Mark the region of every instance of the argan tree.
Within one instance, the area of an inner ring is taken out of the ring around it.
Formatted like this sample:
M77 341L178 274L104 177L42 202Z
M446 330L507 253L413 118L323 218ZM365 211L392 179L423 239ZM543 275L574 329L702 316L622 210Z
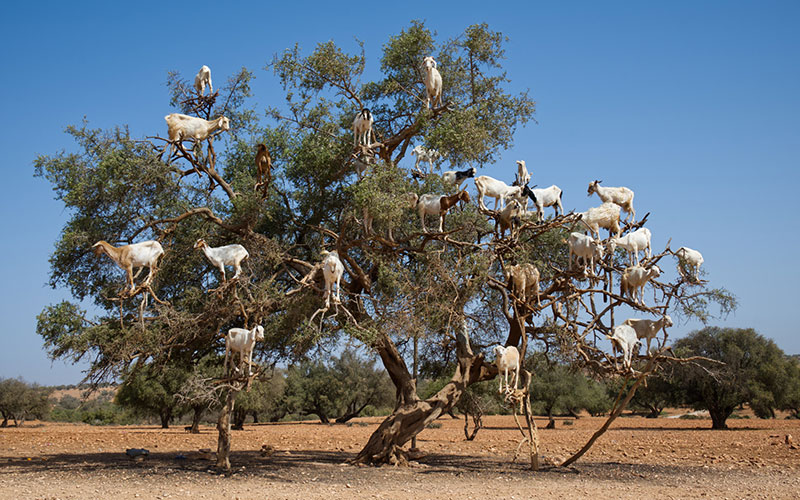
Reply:
M449 189L436 174L416 180L399 164L416 144L439 150L453 170L491 165L511 146L516 129L533 119L535 103L526 93L510 94L503 64L505 37L483 25L473 25L451 40L439 40L422 22L414 22L383 45L377 81L363 81L368 49L349 54L332 42L322 43L307 54L298 45L274 56L267 66L285 88L286 100L269 107L265 121L249 105L251 73L243 69L213 95L200 97L180 74L170 73L171 104L181 112L204 118L229 117L233 127L199 143L168 144L160 116L153 116L153 136L134 140L123 126L107 132L84 125L67 129L78 143L78 152L38 157L36 174L49 180L71 214L52 255L51 285L68 288L77 301L91 299L100 312L91 318L73 301L48 306L39 317L38 330L53 358L90 359L89 381L100 382L151 365L160 368L222 354L226 329L264 325L265 339L257 344L255 360L265 368L278 360L299 361L312 351L323 352L344 339L361 343L378 355L395 388L395 407L354 460L365 463L403 462L403 446L433 420L452 409L468 386L496 377L496 368L483 357L486 346L499 342L518 346L524 356L528 345L563 347L570 361L606 377L619 373L595 339L611 331L616 307L627 305L648 313L705 316L710 301L720 301L723 311L734 304L729 295L682 276L675 283L653 283L664 297L657 305L641 306L601 285L601 278L568 268L564 239L579 221L572 214L541 222L527 217L505 239L494 236L494 211L479 211L474 203L451 209L443 232L422 233L417 214L410 209L408 193L443 193ZM156 238L166 249L152 285L123 295L121 272L108 260L87 251L100 238L117 245ZM229 467L230 431L236 396L264 372L233 368L207 385L225 401L219 422L218 466ZM241 278L223 283L193 244L202 237L212 246L239 242L251 253ZM454 367L451 378L438 392L422 400L406 361L415 342L424 361ZM541 302L521 301L512 293L505 274L509 264L534 263L541 272ZM320 250L336 250L345 267L340 302L324 307ZM432 54L443 77L443 105L427 110L420 63ZM376 143L355 147L351 127L353 118L363 107L372 110ZM255 154L259 143L266 144L273 162L269 185L256 184ZM625 268L619 261L608 257L598 273L613 276ZM639 372L647 375L662 358L659 350ZM667 248L646 262L651 266L670 253ZM356 172L362 164L370 165L363 178ZM625 231L643 226L646 217Z

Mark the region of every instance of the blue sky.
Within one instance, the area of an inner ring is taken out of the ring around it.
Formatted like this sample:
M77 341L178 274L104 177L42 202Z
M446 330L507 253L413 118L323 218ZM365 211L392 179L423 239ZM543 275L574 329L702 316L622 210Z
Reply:
M479 172L512 181L515 160L524 158L538 186L560 185L566 209L584 210L599 203L586 197L586 186L595 178L634 189L637 214L651 213L648 224L657 251L672 237L672 249L685 245L702 251L711 285L726 287L737 296L741 305L734 315L711 324L755 328L789 353L800 353L800 336L792 311L798 302L798 191L800 147L800 2L507 2L494 10L484 2L404 2L402 9L370 4L361 14L339 2L192 2L188 8L176 2L61 2L8 4L0 18L1 63L0 94L4 118L0 140L5 185L0 223L1 316L0 377L21 377L44 384L78 383L83 367L49 361L35 332L35 317L45 305L67 298L66 292L48 288L48 258L67 215L45 180L32 178L34 157L75 148L62 130L86 117L94 128L128 124L135 136L165 134L164 115L170 112L165 73L176 69L189 79L203 63L211 67L214 81L220 83L243 66L255 71L254 94L259 109L284 102L276 77L263 69L273 54L298 43L307 53L318 43L332 39L346 49L356 50L355 38L365 41L369 75L378 70L381 46L414 19L421 19L444 40L474 23L485 22L508 37L506 69L514 91L529 89L538 106L537 122L518 131L514 145L497 164L484 166ZM692 322L671 328L671 338L679 337L701 325ZM676 272L671 264L666 266L669 279Z

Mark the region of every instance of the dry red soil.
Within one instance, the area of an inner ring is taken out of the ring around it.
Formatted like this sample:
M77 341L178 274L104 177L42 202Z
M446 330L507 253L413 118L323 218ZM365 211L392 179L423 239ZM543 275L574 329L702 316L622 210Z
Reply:
M800 498L800 420L729 419L730 430L712 431L709 420L619 418L583 458L571 467L552 467L579 449L603 422L603 418L558 419L555 430L540 429L547 421L537 418L544 466L539 472L530 471L527 454L512 462L521 435L511 417L486 417L485 426L471 443L464 439L463 420L439 419L440 428L426 429L417 440L424 455L407 467L358 467L345 464L359 451L381 419L359 419L352 425L324 425L316 423L247 424L244 431L233 431L232 472L223 474L213 468L213 462L192 454L201 448L216 449L216 430L205 426L199 435L186 434L181 426L166 430L147 426L92 427L87 425L26 423L25 427L0 429L0 499L175 498L288 498L447 498L460 499L561 497L566 498ZM147 448L151 454L143 461L132 461L125 454L126 448ZM274 447L274 453L264 458L260 452L262 445Z

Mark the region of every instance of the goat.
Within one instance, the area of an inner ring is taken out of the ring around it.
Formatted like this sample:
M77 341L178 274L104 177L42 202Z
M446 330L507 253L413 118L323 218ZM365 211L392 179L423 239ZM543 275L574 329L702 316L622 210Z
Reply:
M266 197L267 189L271 181L272 160L268 150L265 144L262 143L257 145L257 151L255 161L257 172L256 188L263 185L264 191L264 195Z
M495 231L497 234L499 229L499 237L503 239L506 229L510 229L512 239L514 236L514 225L519 222L523 209L521 204L518 200L514 199L502 210L500 212L495 227Z
M597 194L604 203L615 203L627 212L626 221L632 216L632 221L635 221L635 211L633 205L634 192L630 189L626 187L606 187L600 186L601 180L595 180L589 184L588 191L588 197L596 192Z
M433 164L441 155L438 151L431 149L426 149L420 145L415 146L410 153L412 156L416 156L415 168L418 172L422 172L419 168L420 162L429 162L429 170L432 174L433 170Z
M537 305L540 305L540 286L539 288L540 273L534 264L529 263L515 265L510 267L507 275L508 285L516 297L523 302L527 304L531 297L530 293L535 293L536 297Z
M617 349L621 350L623 354L623 366L628 370L633 372L632 365L632 356L634 351L638 351L637 345L641 344L633 327L625 324L615 326L611 336L606 336L611 342L613 351L615 358Z
M505 207L505 198L518 197L525 194L536 204L535 194L526 186L509 186L503 182L488 176L480 176L475 179L475 183L478 193L478 200L480 208L484 210L489 210L484 203L484 196L495 197L495 210L497 210L498 202Z
M699 269L704 260L702 255L699 251L686 247L681 247L673 253L679 260L679 264L683 261L694 269L695 280L699 275ZM679 265L679 272L681 269Z
M200 96L203 96L206 84L209 88L209 95L213 95L213 89L211 79L211 74L210 69L207 65L203 65L195 77L194 83L194 87L197 91Z
M213 120L208 120L177 113L173 113L165 116L168 127L168 133L169 141L176 142L191 139L198 141L204 140L211 136L216 130L220 129L227 132L230 128L230 122L229 118L222 116Z
M526 185L529 183L531 176L526 168L526 164L524 160L517 160L516 163L518 167L518 172L515 180L513 185L521 186Z
M416 205L420 218L423 231L427 233L425 225L425 215L439 215L439 232L443 232L443 224L447 211L459 201L470 203L470 198L466 190L448 196L444 195L426 194L419 197Z
M133 244L115 247L102 239L92 246L93 252L97 255L104 253L110 257L118 266L126 271L127 275L127 282L130 286L130 294L135 290L134 281L133 268L138 268L149 267L149 273L144 283L149 284L153 277L159 257L165 254L160 242L151 240Z
M572 269L572 259L573 253L578 258L582 258L584 266L589 263L592 274L594 274L594 269L595 257L600 261L604 256L604 252L603 247L599 240L596 240L587 235L576 232L572 232L567 240L569 247L569 269Z
M331 251L323 250L320 254L322 258L322 268L325 285L325 304L326 308L330 307L330 298L334 281L336 284L336 295L334 298L334 303L341 303L340 296L340 284L344 269L343 265L336 251Z
M473 167L462 171L447 171L443 172L442 177L443 183L447 185L455 185L456 189L461 189L461 184L468 178L474 178L476 171L477 170Z
M627 319L623 324L630 326L635 330L638 339L646 339L647 349L648 356L651 352L651 340L655 338L660 330L664 330L664 342L666 343L667 334L665 328L673 326L673 323L669 315L664 315L661 319L657 320L641 319Z
M224 366L227 374L228 359L231 351L240 353L240 363L247 355L248 367L248 376L252 376L252 359L254 347L256 341L264 340L264 328L260 325L258 325L251 330L241 328L231 328L226 337L226 349ZM239 372L238 368L234 367L234 371Z
M613 231L617 237L620 236L621 231L619 223L620 207L613 203L604 203L598 207L591 207L588 211L580 213L581 217L579 222L599 239L599 228L605 228L609 230L609 235Z
M442 78L437 68L437 64L433 57L429 56L423 59L423 66L425 71L424 78L424 82L426 89L426 105L427 109L430 109L432 99L435 107L437 103L441 107L442 92Z
M354 147L360 144L369 146L373 142L374 136L372 129L373 121L372 115L368 108L363 108L356 116L353 121L352 126L354 134Z
M496 358L495 363L500 373L504 374L505 386L507 391L511 389L508 380L509 370L512 370L512 380L514 383L514 389L517 389L520 366L520 354L515 346L504 347L499 345L492 348ZM499 393L503 393L503 380L500 380Z
M627 234L621 237L612 237L609 241L609 252L613 255L617 246L625 249L629 254L630 265L634 265L634 255L637 266L640 262L639 257L639 251L644 250L647 259L651 257L651 232L646 228L640 228L635 231Z
M638 265L626 268L621 277L620 288L620 294L623 298L627 295L636 303L644 306L643 293L643 288L650 280L660 276L661 272L660 268L654 264L650 269ZM638 292L638 301L637 298L637 290Z
M547 188L537 189L532 189L538 220L544 220L544 208L549 207L554 207L556 217L559 213L559 209L562 215L564 212L561 199L562 195L562 191L557 185L553 185Z
M234 266L236 272L233 279L237 279L241 272L241 262L250 256L248 252L241 244L233 244L220 247L210 247L204 239L198 239L194 247L196 249L200 248L211 263L220 270L224 282L226 281L225 266Z

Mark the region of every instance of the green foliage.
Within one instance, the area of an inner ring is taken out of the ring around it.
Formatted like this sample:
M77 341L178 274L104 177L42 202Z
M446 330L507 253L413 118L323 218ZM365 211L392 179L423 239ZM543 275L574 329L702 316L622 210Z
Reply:
M163 428L167 428L172 419L180 416L185 410L176 396L189 375L186 370L174 365L158 368L152 365L145 365L127 374L116 395L116 401L119 405L132 411L137 415L159 417Z
M14 420L16 426L22 426L25 420L31 418L43 419L47 414L50 407L48 397L49 390L33 384L29 384L20 379L10 379L0 379L0 415L3 419L0 427L6 427L9 420Z
M792 381L794 366L774 342L761 336L752 329L742 329L707 327L677 341L674 347L676 354L683 356L701 356L720 361L725 364L686 364L676 369L676 377L685 393L687 402L709 411L714 428L726 428L725 421L739 405L749 403L756 415L762 418L774 417L774 410L785 405L797 383Z
M302 415L316 415L324 424L335 418L339 422L344 422L359 415L368 405L379 408L391 405L394 399L394 391L385 372L374 367L373 362L359 357L355 351L348 349L328 364L318 361L307 361L291 367L287 370L284 403L287 412Z
M568 365L561 362L548 360L542 353L536 353L526 362L532 366L531 401L534 412L547 415L552 420L553 415L568 414L576 416L579 411L584 409L594 416L608 411L611 406L611 401L606 392L605 386L591 379Z

